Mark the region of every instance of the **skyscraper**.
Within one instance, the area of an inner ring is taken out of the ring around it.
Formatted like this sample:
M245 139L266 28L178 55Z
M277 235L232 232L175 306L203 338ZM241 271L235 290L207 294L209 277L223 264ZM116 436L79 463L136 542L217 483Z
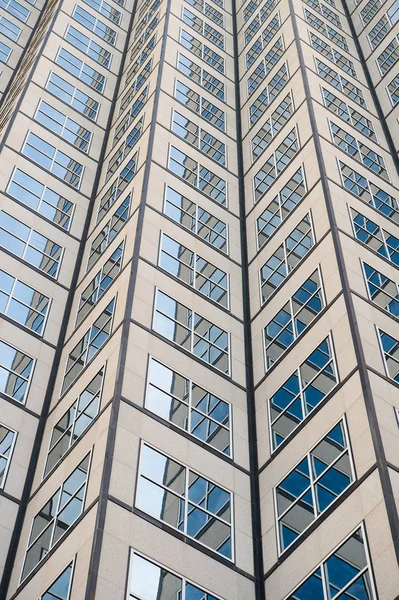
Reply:
M399 1L386 0L221 0L0 0L0 554L1 600L394 600L399 594Z

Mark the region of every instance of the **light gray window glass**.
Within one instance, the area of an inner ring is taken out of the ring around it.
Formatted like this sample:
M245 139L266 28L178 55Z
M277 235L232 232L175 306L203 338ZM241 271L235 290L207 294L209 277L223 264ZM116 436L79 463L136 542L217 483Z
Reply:
M87 271L94 265L117 235L120 231L128 219L130 210L131 197L130 193L119 206L114 213L111 218L106 224L100 232L94 239L90 248L87 267Z
M165 192L165 200L163 213L208 243L222 251L227 253L227 225L213 215L178 192L167 186Z
M338 384L338 379L333 352L332 341L329 334L318 346L269 399L270 422L272 447L273 451L296 430L298 426L331 391Z
M12 51L12 49L8 46L2 42L0 40L0 62L7 63L11 55Z
M370 569L366 552L366 542L362 526L354 533L336 550L327 558L321 564L296 590L289 594L285 600L296 600L308 597L314 600L330 600L330 598L358 598L364 600L374 600L376 597L374 593Z
M348 58L340 52L336 50L326 42L311 32L309 32L311 44L313 48L324 56L333 63L339 68L346 73L350 75L355 78L357 78L356 70L353 62Z
M146 102L148 93L148 87L146 87L141 93L138 98L134 100L130 109L120 122L118 124L115 129L112 147L123 137L125 133L139 113L140 113Z
M280 553L290 546L350 485L355 478L345 421L342 420L330 430L276 487L274 490Z
M249 77L247 82L248 96L251 96L258 88L272 69L282 56L284 52L283 38L281 36L266 53L262 54L262 61L258 63L258 64Z
M395 265L399 267L399 239L382 228L376 223L351 208L350 210L355 238L359 241L367 246L372 250Z
M171 600L171 598L190 600L219 600L215 596L187 580L150 560L143 557L132 550L130 560L130 570L128 584L128 588L126 600L164 600Z
M230 361L229 338L228 333L202 316L158 290L156 296L153 323L153 329L161 335L173 342L212 366L226 374L230 374Z
M387 87L387 90L391 101L394 107L399 101L399 75L396 75L392 81L391 81Z
M85 63L63 48L61 47L58 53L55 61L59 66L85 83L99 93L104 91L106 81L106 77Z
M30 11L21 4L15 0L0 0L0 8L4 9L10 14L23 23L26 23L30 15Z
M0 312L39 335L43 335L50 304L50 299L43 294L2 270L0 270Z
M331 40L331 41L335 43L341 48L347 52L349 51L348 43L346 39L343 35L326 23L321 19L308 10L304 9L305 18L308 24Z
M247 69L256 61L257 57L261 55L264 50L266 46L273 38L276 33L279 29L281 24L278 12L270 21L261 34L255 41L249 49L246 54L246 65Z
M5 485L6 479L9 469L13 451L17 435L16 432L10 429L1 423L0 424L0 489L3 489Z
M289 235L266 262L260 270L261 304L264 304L274 291L279 288L288 276L300 263L314 245L315 242L312 227L310 213L308 213L292 231Z
M135 96L147 80L151 73L152 67L152 57L142 69L135 79L134 79L129 88L121 100L119 115L121 115L126 108L130 105ZM129 82L125 81L125 87Z
M385 40L392 26L391 25L389 20L385 14L382 17L370 31L368 34L369 41L371 46L373 50L383 41Z
M199 85L224 102L226 100L225 93L225 87L224 83L200 66L184 56L178 53L177 65L177 69Z
M37 109L35 116L35 120L54 133L60 136L83 152L88 153L92 137L92 132L77 122L55 109L45 101L41 100Z
M118 173L116 178L109 188L107 190L100 200L97 218L97 223L102 219L119 198L128 185L132 180L136 173L138 157L138 151L133 156Z
M170 145L169 153L168 168L176 175L198 189L213 200L219 204L227 205L227 182L205 167L201 165L196 161L181 151Z
M252 159L255 160L260 156L269 145L272 140L291 117L293 114L294 109L292 101L291 94L288 94L277 107L251 140Z
M90 119L94 121L97 119L100 106L98 102L93 99L89 96L60 77L55 73L51 72L45 86L47 91Z
M14 41L17 41L21 33L22 29L3 16L0 16L0 32L6 37Z
M316 64L318 75L328 83L340 91L346 96L361 106L365 107L366 104L362 90L356 86L346 78L323 62L316 58Z
M387 218L397 224L399 223L399 209L398 200L377 186L372 182L368 180L362 175L340 161L339 165L342 181L345 188L366 203L372 206Z
M318 314L322 311L325 306L325 302L320 272L317 269L300 287L288 300L281 310L270 320L264 329L265 354L266 364L266 371L278 361L300 335L304 333Z
M342 28L341 21L339 15L326 6L318 0L304 0L309 6L323 16L326 20L340 28Z
M136 495L135 505L138 509L177 530L230 560L233 558L232 537L232 494L224 489L183 465L143 443L140 458L138 487Z
M71 223L74 210L74 204L59 194L24 172L19 169L15 169L7 189L7 193L14 198L65 230L69 230Z
M86 4L90 6L110 20L117 25L121 25L121 13L104 0L83 0ZM121 1L123 2L118 2L122 7L125 2Z
M203 128L179 113L173 110L172 123L172 131L177 135L202 152L223 166L226 166L226 145L213 135L205 130Z
M81 294L77 315L75 327L77 327L84 319L91 310L99 301L102 297L107 289L109 288L120 271L122 264L122 259L124 244L124 242L122 242L93 278Z
M280 191L257 220L256 224L257 230L258 244L259 250L266 243L269 238L280 226L302 199L307 191L303 168L301 167Z
M372 139L376 138L372 122L358 111L336 96L331 92L323 88L322 87L322 92L324 104L331 112L335 114L344 121L350 124L363 134Z
M231 405L189 379L174 371L151 357L150 363L145 405L147 409L213 447L227 456L231 456Z
M296 128L294 128L285 138L276 149L269 157L262 167L255 175L253 179L254 193L254 203L258 202L269 189L274 182L290 163L300 149Z
M142 134L144 119L142 116L135 125L132 126L125 138L118 148L109 160L105 179L106 183L118 169L124 160L130 153L137 143Z
M18 402L25 403L34 368L35 360L16 348L0 340L0 392Z
M228 274L189 249L163 233L161 237L161 241L159 257L159 265L168 272L196 289L205 296L225 308L229 308Z
M50 551L58 541L70 528L83 512L90 459L89 453L64 482L34 518L32 524L21 577L21 581L25 579Z
M386 372L389 378L393 379L395 382L399 383L399 340L393 337L389 334L377 328L380 343L383 355Z
M279 0L266 0L262 2L262 8L244 31L244 40L246 45L250 42L277 5ZM261 2L251 0L251 1L247 3L243 11L243 17L244 23L248 20Z
M20 257L25 261L52 277L57 279L63 253L63 248L11 216L0 210L0 246L6 249L13 254Z
M399 59L399 42L396 36L386 47L382 53L377 57L377 63L381 73L383 76L396 64Z
M368 24L373 18L377 13L383 4L384 4L385 0L369 0L361 10L360 13L361 18L363 21L364 25Z
M44 140L33 133L29 132L22 149L22 153L44 169L48 171L74 188L79 190L82 179L84 168L82 164L56 148Z
M99 411L101 399L103 380L105 369L104 366L79 395L68 411L65 412L61 418L52 429L48 453L44 473L44 477L55 467L70 448L75 444L91 425Z
M387 277L384 274L367 264L363 262L363 269L368 295L371 301L395 318L399 318L399 288L398 284Z
M181 82L177 80L175 88L174 96L178 101L197 113L203 118L222 131L225 132L226 122L226 115L221 109Z
M111 301L88 329L84 335L70 353L67 359L64 377L61 392L62 395L76 380L82 371L93 359L109 338L111 334L115 305L115 297Z
M69 25L65 33L64 38L76 48L91 58L105 68L109 69L110 67L112 56L111 52L107 50L98 44L71 25Z
M72 17L77 21L82 24L85 28L94 33L103 39L108 43L115 47L117 35L115 30L110 27L100 20L96 18L90 13L78 5L76 5Z
M195 14L191 11L184 7L182 9L182 21L188 25L196 31L202 35L214 44L221 49L224 50L224 35L205 21L201 19Z
M259 120L266 110L268 106L278 95L287 83L289 78L287 66L285 63L265 85L263 89L249 109L249 114L250 126L254 125Z

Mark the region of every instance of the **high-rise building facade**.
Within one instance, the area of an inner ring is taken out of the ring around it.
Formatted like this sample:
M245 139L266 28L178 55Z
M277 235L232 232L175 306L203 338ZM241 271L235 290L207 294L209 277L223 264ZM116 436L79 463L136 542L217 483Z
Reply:
M399 4L397 0L167 0L0 0L0 599L17 600L394 600L399 594Z

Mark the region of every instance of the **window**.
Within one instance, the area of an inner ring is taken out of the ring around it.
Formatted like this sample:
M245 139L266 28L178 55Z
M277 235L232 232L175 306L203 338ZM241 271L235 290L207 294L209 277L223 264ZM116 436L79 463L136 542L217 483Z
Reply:
M219 177L208 169L201 165L173 146L170 146L169 154L168 167L173 173L193 186L197 188L203 193L219 204L227 206L227 182Z
M323 40L315 35L311 32L309 32L310 39L312 47L346 73L355 78L357 78L356 69L355 71L354 63L341 53L328 44Z
M182 45L196 56L214 68L221 73L224 74L225 71L224 58L208 46L197 40L194 36L182 29L180 30L180 42Z
M233 556L232 539L232 494L194 471L143 443L141 449L138 487L135 506L142 511L163 522L221 555L231 560Z
M113 154L108 163L108 167L106 172L105 181L107 182L110 178L119 168L124 160L135 146L142 134L144 119L142 116L131 129L115 153Z
M103 15L117 25L121 25L121 13L104 0L82 0L87 4ZM124 4L119 2L117 3L122 5Z
M8 46L2 42L0 40L0 62L7 63L10 56L12 52L12 49Z
M262 8L244 31L244 35L245 45L249 43L277 5L279 0L265 0L262 4ZM256 10L257 4L254 6L255 3L249 3L249 5L245 8L243 12L243 16L244 22L248 20L251 14Z
M176 82L174 97L181 103L197 113L203 118L222 131L225 132L226 122L226 117L223 111L186 85L177 80Z
M78 343L70 353L67 359L65 372L61 392L62 395L76 380L82 371L93 359L109 338L111 334L112 324L115 307L115 297L109 303L104 310L89 328Z
M30 15L30 11L21 4L15 0L0 0L0 8L2 8L17 19L23 23L26 23Z
M332 390L338 384L338 379L332 347L332 340L329 334L319 345L272 396L269 400L271 439L272 450L274 450L295 431L297 427Z
M68 566L59 576L46 591L43 595L41 595L39 600L69 600L71 590L74 564L72 561Z
M249 112L250 126L256 123L266 110L269 105L277 96L281 90L288 82L288 70L285 63L276 73L265 86L264 88L251 106L250 104Z
M339 161L339 165L342 181L345 188L364 202L372 206L387 218L393 221L394 223L399 224L399 207L396 199L360 174L343 163Z
M19 323L39 335L43 335L50 305L50 299L36 290L2 270L0 270L0 312L14 321Z
M96 274L82 293L80 297L75 326L77 328L91 310L99 301L110 286L121 270L124 242L122 242Z
M33 519L32 525L21 576L21 581L25 579L50 551L62 537L68 531L83 512L90 459L89 453L58 489L45 505Z
M368 24L373 18L377 13L383 4L384 4L385 0L370 0L363 8L360 12L361 19L363 20L364 25Z
M177 65L177 69L202 87L221 100L225 101L225 84L212 75L203 68L181 54L178 54Z
M197 254L163 233L161 237L159 257L158 261L159 265L169 273L176 277L195 289L208 298L225 308L229 309L229 300L228 277L227 273L207 261Z
M285 138L277 148L271 155L263 166L255 175L253 180L254 190L254 203L258 202L264 195L277 178L285 169L299 150L299 145L296 128L294 128Z
M147 409L177 426L229 457L231 456L231 408L230 404L222 400L202 387L152 358L150 363L145 405Z
M204 21L185 7L182 7L182 21L209 40L219 48L224 50L224 35Z
M91 58L105 68L109 69L111 62L112 54L107 50L82 33L70 24L68 26L64 36L64 39L72 44L76 48Z
M119 124L115 129L112 147L121 139L133 121L136 117L140 113L146 102L147 98L148 90L147 86L133 103L129 111L123 118Z
M386 14L392 26L396 24L398 22L399 18L399 7L398 0L395 0L393 4L389 7Z
M389 378L393 379L395 382L399 383L399 341L388 334L379 329L377 329L378 334L383 356L386 372Z
M391 25L385 14L382 17L370 31L368 34L369 41L372 49L374 50L386 37L391 29Z
M185 306L158 290L156 295L153 328L157 332L207 363L226 374L230 375L229 352L229 337L228 333Z
M12 430L0 423L0 489L4 488L8 472L17 435L15 431Z
M196 124L177 112L173 110L171 128L173 132L182 138L208 156L223 166L226 166L226 145L222 142Z
M21 33L22 29L3 16L0 16L0 33L13 41L17 41Z
M262 54L266 46L272 39L276 33L279 29L281 24L278 12L270 21L261 34L254 43L249 49L246 54L246 65L247 69L256 61L257 57Z
M97 119L99 108L99 103L63 79L53 72L51 72L45 86L46 90L88 118L94 121Z
M33 372L35 360L16 348L0 340L0 392L13 399L21 403L25 402Z
M399 318L399 288L398 284L391 280L380 272L366 263L362 263L364 276L369 299L375 304L387 312L395 318Z
M365 600L371 600L375 598L373 582L372 582L367 549L363 527L361 526L337 549L319 565L317 569L294 591L287 596L286 600L310 597L314 600L327 600L331 598L361 598Z
M104 40L111 45L115 47L117 35L116 31L111 28L100 20L96 18L90 13L78 5L76 5L72 15L74 19L80 23L87 29L93 32Z
M304 9L305 18L308 24L319 31L323 35L330 39L334 43L347 52L349 52L349 49L346 38L329 25L328 25L318 17L306 9Z
M44 169L50 172L57 177L73 187L79 189L83 175L84 169L83 165L56 148L33 133L29 131L22 149L22 153Z
M97 223L103 218L108 211L114 204L132 180L136 172L137 167L138 153L136 152L133 156L120 171L112 184L101 198L98 211Z
M74 210L74 205L68 200L19 169L15 169L7 189L7 193L15 199L37 212L42 216L66 230L69 230Z
M361 106L366 106L366 105L362 91L339 73L327 65L316 58L316 64L318 75L349 98L351 99Z
M136 75L139 71L141 67L150 55L152 51L155 47L156 40L156 36L154 34L153 36L142 51L129 69L126 74L125 88Z
M385 165L384 159L378 154L350 134L334 123L330 121L330 125L332 137L334 144L350 156L358 160L367 168L389 182L389 177Z
M122 98L120 106L119 115L121 115L125 109L129 106L137 93L141 88L144 84L148 78L151 72L152 66L152 59L150 59L142 69L140 73L132 83L126 93ZM127 84L125 81L125 87Z
M44 473L44 477L55 467L70 448L75 444L91 425L99 412L105 368L103 367L95 376L80 394L69 409L54 426L52 430Z
M288 276L297 266L308 253L315 243L310 214L309 212L300 222L290 234L277 249L275 253L269 258L260 270L260 280L261 304L264 304L275 290L279 288Z
M163 213L214 247L226 253L227 253L227 225L216 217L168 186L165 191L165 199Z
M90 144L92 137L92 133L80 124L65 115L61 112L55 109L45 101L41 100L35 114L35 120L54 133L63 138L83 152L87 153L89 150Z
M20 257L27 262L50 276L57 279L63 253L63 248L11 216L0 210L0 247L6 248L10 252L15 255Z
M377 58L377 63L381 73L384 76L390 69L399 59L399 44L396 36L388 45L385 49Z
M261 155L284 125L292 116L294 109L291 94L288 94L265 122L251 141L252 159L255 160Z
M100 94L104 91L106 80L104 76L63 48L61 47L57 55L55 62L62 68L77 78L81 80Z
M263 213L258 218L256 223L257 227L258 247L260 248L265 244L268 239L289 215L289 214L302 199L307 191L303 168L301 166L298 170L271 202Z
M372 250L397 266L399 266L399 239L385 230L375 223L353 209L350 209L354 234L356 239L366 245Z
M284 53L283 40L281 36L270 49L264 54L262 59L248 78L247 84L248 90L248 96L250 96L255 92L272 69Z
M328 110L336 115L344 121L351 124L354 127L362 134L372 139L375 139L375 132L371 121L355 109L339 98L331 92L323 88L322 89L322 93L324 104Z
M399 74L394 77L394 78L389 84L387 88L388 93L393 106L397 106L396 105L399 101Z
M318 268L300 287L288 300L281 310L274 316L264 329L266 372L275 364L294 342L308 327L325 306L325 301L320 272Z
M87 267L87 271L94 265L118 234L128 219L130 210L131 200L131 195L129 194L115 211L110 220L106 224L100 232L94 239L90 248Z
M223 15L221 12L214 8L208 3L203 0L186 0L189 4L195 7L199 11L206 15L205 16L209 18L218 25L223 28L224 26L224 20ZM216 4L223 7L223 2L220 0L211 0Z
M130 558L130 564L127 596L126 600L135 600L139 598L142 600L153 600L155 593L160 600L167 597L172 589L174 594L178 599L219 600L212 594L207 592L195 584L160 565L138 554L132 550Z
M348 488L355 478L345 420L338 422L274 489L277 520L279 548L280 554L288 547ZM299 598L304 596L293 596Z
M323 4L317 0L304 0L310 7L323 16L326 20L340 28L342 28L341 22L338 14L333 11Z

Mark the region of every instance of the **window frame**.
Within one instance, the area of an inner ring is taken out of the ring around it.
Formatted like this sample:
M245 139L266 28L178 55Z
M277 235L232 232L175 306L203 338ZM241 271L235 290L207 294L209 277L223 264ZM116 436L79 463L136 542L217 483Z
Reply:
M1 453L0 454L0 458L5 458L6 462L5 468L2 474L0 473L1 477L0 486L0 490L4 490L6 483L8 474L10 469L14 451L18 435L18 431L15 430L9 426L4 424L3 422L0 422L0 431L2 427L12 434L12 438L9 451L8 457Z

